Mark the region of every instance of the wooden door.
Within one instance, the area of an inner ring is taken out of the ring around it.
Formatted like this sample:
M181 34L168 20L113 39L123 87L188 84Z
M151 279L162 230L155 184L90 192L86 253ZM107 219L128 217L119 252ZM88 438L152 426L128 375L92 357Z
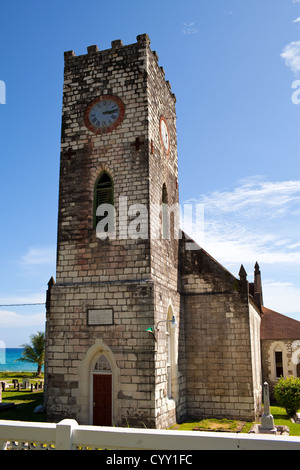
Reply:
M93 424L101 426L112 426L112 375L100 374L94 374L93 377Z

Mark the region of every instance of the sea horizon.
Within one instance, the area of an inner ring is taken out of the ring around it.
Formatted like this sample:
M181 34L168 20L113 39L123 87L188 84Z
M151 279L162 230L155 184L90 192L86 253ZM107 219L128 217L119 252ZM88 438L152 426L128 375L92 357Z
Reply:
M15 348L0 348L0 372L37 372L37 364L35 363L20 361L14 362L19 358L21 358L22 354L24 348L20 347ZM42 367L42 371L44 371L44 367Z

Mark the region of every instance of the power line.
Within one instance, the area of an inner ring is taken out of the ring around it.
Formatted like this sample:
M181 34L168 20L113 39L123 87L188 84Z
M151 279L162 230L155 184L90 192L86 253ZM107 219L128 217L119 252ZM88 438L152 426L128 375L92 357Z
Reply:
M9 307L22 306L26 306L41 305L45 305L45 302L41 303L31 303L15 304L0 304L0 307Z

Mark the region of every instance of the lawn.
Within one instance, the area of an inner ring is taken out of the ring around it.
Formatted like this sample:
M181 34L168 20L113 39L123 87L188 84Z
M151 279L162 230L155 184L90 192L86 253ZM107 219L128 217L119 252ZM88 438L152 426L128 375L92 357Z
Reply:
M0 412L0 419L15 420L23 421L44 422L46 421L46 413L34 413L34 410L38 405L43 404L43 390L39 390L32 392L29 390L16 391L18 390L12 388L2 393L2 403L15 403L15 408L4 410ZM10 382L14 379L18 379L21 383L24 377L28 377L33 384L41 380L41 377L37 377L35 373L16 373L2 372L0 375L0 382L3 381Z
M208 431L229 432L235 432L248 433L250 429L254 423L250 422L243 422L234 420L220 419L206 419L197 421L193 420L187 421L181 424L176 424L169 429L185 430L189 431L194 430ZM270 409L273 416L275 425L279 425L288 426L290 431L290 436L300 436L300 424L293 423L289 418L284 408L277 407L275 406L271 406Z
M34 383L44 379L44 374L42 373L41 377L38 377L35 372L0 372L0 382L3 381L8 382L12 382L13 379L18 379L20 383L23 379L29 377L30 381Z

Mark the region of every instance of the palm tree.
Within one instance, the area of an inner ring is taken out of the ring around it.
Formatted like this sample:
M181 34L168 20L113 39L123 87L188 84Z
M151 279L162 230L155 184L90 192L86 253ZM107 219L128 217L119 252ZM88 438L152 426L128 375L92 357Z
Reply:
M44 333L38 331L36 335L30 335L31 342L31 346L30 344L26 344L19 346L23 348L22 357L16 360L15 362L20 361L27 362L36 363L38 367L37 372L37 376L41 376L41 370L44 363L45 345L45 340Z

